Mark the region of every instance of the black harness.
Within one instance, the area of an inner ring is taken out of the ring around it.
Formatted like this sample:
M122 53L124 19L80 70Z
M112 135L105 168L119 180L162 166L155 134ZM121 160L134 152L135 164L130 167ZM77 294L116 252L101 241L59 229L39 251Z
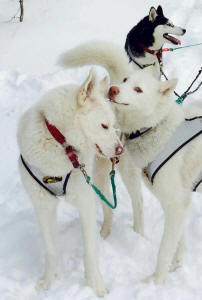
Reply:
M151 64L146 64L142 65L137 62L134 58L134 56L128 44L128 53L130 61L130 62L133 61L140 69L144 69L146 67L150 66L154 66L155 64L155 62Z
M141 136L147 132L151 129L153 128L151 127L149 128L144 128L136 131L135 133L133 132L130 134L125 134L126 138L130 140L136 139L137 138Z
M187 144L198 136L202 134L202 116L198 116L190 119L186 119L178 126L173 134L166 143L164 147L148 165L144 170L144 172L147 176L152 185L155 177L160 169L181 149ZM137 138L143 135L153 128L145 128L138 130L134 133L128 134L124 134L128 140L132 140ZM193 191L197 191L196 190L202 182L202 174L201 172L193 185Z
M20 158L25 168L35 181L47 191L52 195L57 196L61 196L66 194L66 189L67 185L71 172L68 173L64 179L60 176L54 176L56 177L50 176L45 176L37 169L31 166L27 163L26 163L21 154Z

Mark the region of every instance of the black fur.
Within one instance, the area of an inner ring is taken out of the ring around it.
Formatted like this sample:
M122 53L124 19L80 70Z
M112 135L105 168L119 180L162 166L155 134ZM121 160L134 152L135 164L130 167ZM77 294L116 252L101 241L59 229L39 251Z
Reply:
M129 57L130 57L129 53L128 52L128 46L129 46L132 53L135 57L145 56L145 52L144 51L140 46L140 44L144 44L147 48L153 45L154 41L153 33L155 28L159 25L164 25L169 20L164 16L163 11L161 6L158 6L157 11L157 16L154 21L150 21L149 19L149 15L144 18L135 26L131 29L127 36L125 44L125 49Z

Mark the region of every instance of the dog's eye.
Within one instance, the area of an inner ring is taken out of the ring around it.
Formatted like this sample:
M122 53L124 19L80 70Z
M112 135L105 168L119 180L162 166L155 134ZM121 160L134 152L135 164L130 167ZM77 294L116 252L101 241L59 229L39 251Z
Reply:
M174 23L173 25L170 21L169 23L168 21L167 26L174 27Z
M103 129L104 128L106 130L109 128L108 125L102 123L101 125Z
M141 88L139 87L134 87L134 91L136 91L138 93L142 93L143 92Z
M123 82L125 82L129 79L125 77L123 80Z

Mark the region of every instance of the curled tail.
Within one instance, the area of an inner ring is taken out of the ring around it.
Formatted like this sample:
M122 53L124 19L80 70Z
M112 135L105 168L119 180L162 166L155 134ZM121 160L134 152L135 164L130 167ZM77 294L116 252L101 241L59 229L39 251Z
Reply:
M105 68L108 72L110 77L111 83L119 82L123 80L124 77L127 77L130 72L130 68L128 59L126 53L119 47L112 43L108 42L96 41L92 41L81 45L74 48L62 54L59 58L59 64L64 67L68 68L75 67L79 67L87 65L93 65L91 64L99 65Z

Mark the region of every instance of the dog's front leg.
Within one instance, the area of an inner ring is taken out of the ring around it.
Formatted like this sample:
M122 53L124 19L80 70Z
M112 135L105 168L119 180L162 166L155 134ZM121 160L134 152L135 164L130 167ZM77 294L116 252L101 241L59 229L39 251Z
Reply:
M109 187L109 173L111 169L111 165L110 161L105 158L97 157L95 158L94 171L94 182L96 186L100 189L107 198L107 199L111 199L111 195ZM113 210L102 201L101 200L102 203L104 218L103 224L100 232L103 239L106 239L110 233L113 217Z
M96 209L94 193L90 186L86 184L86 183L82 175L79 173L76 180L74 180L75 190L76 194L76 205L79 211L82 228L83 233L84 247L84 257L85 273L88 285L92 287L96 294L101 297L105 295L105 286L101 275L99 270L97 249L96 240L97 229L96 222Z
M144 226L143 209L143 205L141 189L141 169L139 169L135 166L132 158L126 148L124 153L121 157L118 166L123 181L127 189L132 201L133 213L133 218L134 226L133 224L134 231L144 236Z
M183 234L180 241L179 241L176 252L173 259L171 266L169 271L172 272L176 270L178 268L182 266L184 254L186 247L186 240L184 234Z
M48 195L46 199L42 199L34 202L35 210L37 214L41 229L44 241L45 247L45 269L44 273L41 278L37 281L36 289L40 290L44 290L48 289L54 280L57 274L58 253L57 244L57 222L56 218L57 208L58 199L54 196Z
M169 202L163 204L165 215L165 221L163 237L161 243L158 255L156 271L155 272L155 283L162 284L165 280L167 276L169 268L173 260L175 252L178 256L178 253L176 252L178 244L183 236L184 228L184 224L188 209L188 206L190 202L190 194L187 190L183 193L179 193L176 191L171 197Z
M32 200L39 222L41 231L42 232L45 248L45 270L43 276L37 281L36 288L39 290L45 290L49 288L56 276L57 263L58 259L57 246L57 222L56 218L58 199L54 196L51 195L40 186L28 173L23 166L21 161L19 161L20 173L21 173L22 181L27 192Z

